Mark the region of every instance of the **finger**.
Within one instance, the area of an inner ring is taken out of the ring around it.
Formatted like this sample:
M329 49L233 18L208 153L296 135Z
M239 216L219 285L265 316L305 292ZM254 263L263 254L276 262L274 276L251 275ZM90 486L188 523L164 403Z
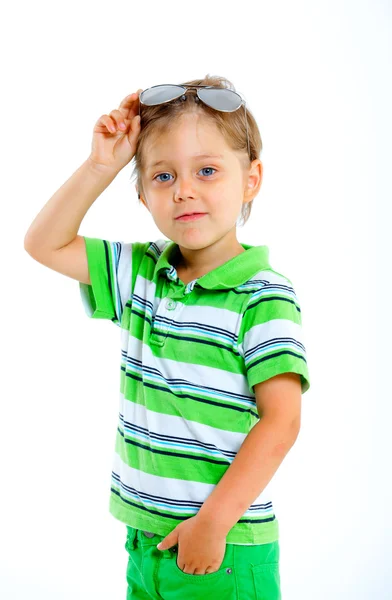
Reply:
M125 121L125 114L119 110L115 109L108 114L112 118L115 123L117 128L123 131L126 131L127 127L127 125Z
M103 115L100 120L102 124L106 127L109 132L114 133L116 132L117 128L116 123L111 117L107 115Z
M122 101L119 106L119 109L125 109L130 110L135 104L139 105L139 96L142 90L140 88L138 91L133 93L129 95L125 98Z
M131 105L131 103L138 99L139 96L142 90L142 87L135 92L126 96L122 101L120 104L120 107L129 106Z
M127 124L127 130L126 132L128 136L129 141L132 142L136 140L137 140L139 134L141 129L139 117L137 116L129 122L129 127Z
M127 119L132 120L139 112L139 108L140 104L139 99L140 93L144 90L140 89L138 91L126 97L120 104L119 109Z

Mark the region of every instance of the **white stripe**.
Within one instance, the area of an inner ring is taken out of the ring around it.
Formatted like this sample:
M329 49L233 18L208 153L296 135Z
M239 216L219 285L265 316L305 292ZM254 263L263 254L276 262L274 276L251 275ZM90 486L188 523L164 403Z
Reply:
M254 408L254 394L250 393L247 379L245 375L210 366L191 363L184 361L155 356L150 347L132 336L128 336L128 347L126 351L128 358L127 363L122 359L121 363L127 372L136 374L153 383L167 386L174 394L189 391L189 384L181 383L181 379L194 385L193 389L197 392L202 387L206 389L201 390L203 397L220 400L225 403L243 407L245 409ZM180 380L180 383L172 382L166 383L165 379L173 379ZM143 365L143 373L141 373L139 362Z
M245 362L248 363L256 356L260 357L271 352L273 350L278 350L283 348L288 349L300 355L305 356L304 350L301 346L303 343L303 330L300 324L294 322L288 319L275 319L253 326L244 334L243 344L238 344L238 349L243 357L245 355ZM255 348L261 344L266 346Z
M177 302L176 310L166 310L167 297L160 298L156 296L156 286L154 282L147 279L138 274L135 284L134 295L143 298L145 302L150 302L153 308L146 313L151 317L156 314L158 308L161 304L160 311L167 316L181 322L188 321L195 321L209 326L223 329L238 335L241 319L241 298L238 299L238 313L234 311L224 308L217 308L209 306L196 305L192 306ZM146 310L145 305L138 305L143 311ZM244 294L243 303L248 300ZM135 305L137 301L134 299Z
M121 495L128 500L143 504L148 508L175 514L187 513L192 512L196 513L215 487L213 484L209 484L173 478L166 478L146 473L126 465L115 451L112 465L114 473L120 476L121 484L126 487L121 487ZM269 484L254 501L252 505L266 504L268 508L255 510L250 508L241 517L257 517L266 518L274 513L269 494ZM152 498L140 498L136 493L140 490L152 496L158 496L157 501ZM118 482L112 478L112 486L118 487ZM177 501L183 501L185 506L178 506ZM129 489L135 487L135 492ZM191 502L197 503L193 507Z
M220 429L194 421L187 420L181 417L153 411L147 409L144 405L134 402L125 399L124 395L120 392L120 413L123 415L124 423L135 424L148 430L149 432L164 436L173 436L195 440L209 445L213 444L216 448L230 452L237 452L241 446L247 434ZM215 456L224 460L231 460L226 456L218 452ZM127 430L127 434L131 437L135 434ZM159 448L160 443L159 440L153 440ZM166 450L167 446L162 442L161 447ZM145 441L145 438L140 437L140 441ZM200 452L201 448L196 448Z
M117 282L120 293L122 306L123 308L130 298L132 277L132 243L127 243L121 242L121 253L118 261L117 274ZM113 261L115 265L117 261Z

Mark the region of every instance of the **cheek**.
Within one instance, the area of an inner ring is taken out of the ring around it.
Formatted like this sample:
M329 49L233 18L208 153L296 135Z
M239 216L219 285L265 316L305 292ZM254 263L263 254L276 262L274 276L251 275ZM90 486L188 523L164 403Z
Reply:
M230 213L236 210L239 204L240 200L239 201L240 195L235 190L229 187L225 187L225 189L217 190L211 194L208 198L208 204L221 213L225 212Z

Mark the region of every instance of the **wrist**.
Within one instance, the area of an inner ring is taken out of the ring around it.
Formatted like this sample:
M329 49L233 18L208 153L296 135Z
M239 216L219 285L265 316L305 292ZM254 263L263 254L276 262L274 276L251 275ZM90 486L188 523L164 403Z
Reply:
M216 514L212 515L209 511L205 509L203 511L203 505L197 514L197 518L199 522L201 527L204 527L214 531L217 535L221 536L226 537L233 525L229 525L218 518L220 516Z
M119 173L120 169L116 168L97 162L89 156L86 162L89 168L92 172L101 176L108 176L114 178Z

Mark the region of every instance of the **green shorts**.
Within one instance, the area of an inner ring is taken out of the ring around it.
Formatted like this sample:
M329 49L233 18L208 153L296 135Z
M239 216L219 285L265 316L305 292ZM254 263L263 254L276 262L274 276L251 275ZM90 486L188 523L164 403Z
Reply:
M218 571L201 575L193 575L182 571L177 564L177 546L161 551L156 548L157 544L166 537L127 526L127 538L125 546L129 556L126 574L127 584L127 600L281 600L279 564L279 541L258 545L241 545L227 544L223 561Z

